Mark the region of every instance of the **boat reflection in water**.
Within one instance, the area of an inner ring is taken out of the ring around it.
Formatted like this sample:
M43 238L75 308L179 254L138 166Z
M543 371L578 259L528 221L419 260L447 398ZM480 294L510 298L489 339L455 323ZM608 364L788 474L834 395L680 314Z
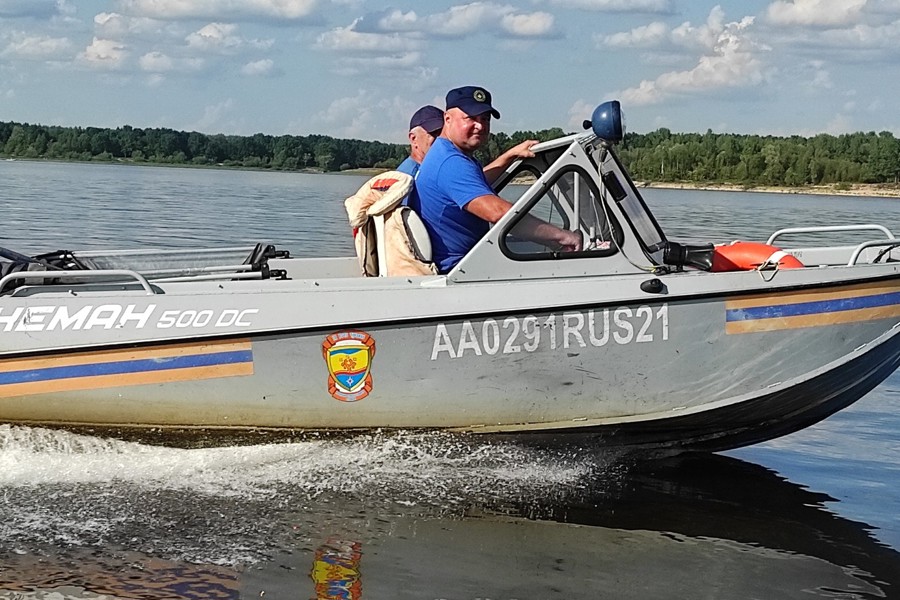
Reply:
M329 539L321 546L315 552L311 575L315 588L315 599L320 600L358 600L362 598L361 579L359 568L361 557L361 544L357 542L348 542L337 539Z
M787 481L766 468L725 456L704 454L604 469L582 481L578 493L571 489L485 501L465 497L453 507L404 501L389 484L381 498L336 490L312 499L292 492L269 501L287 510L255 513L236 503L233 518L245 521L238 541L226 526L216 532L215 521L156 515L172 521L171 530L156 547L165 558L150 556L155 552L113 549L129 543L123 539L98 548L55 546L16 552L16 543L7 544L0 563L0 598L207 599L268 598L351 600L390 598L507 599L603 597L620 598L788 598L816 596L832 598L895 597L900 586L900 553L876 540L868 525L840 517L825 508L834 499ZM224 547L227 543L270 548L260 560L219 567L211 555L204 564L174 558L170 549L210 535L209 547Z
M725 456L711 455L671 459L642 466L616 479L612 489L604 482L580 500L557 503L527 502L516 507L474 507L461 520L392 517L389 535L372 536L366 531L350 542L345 531L313 552L316 598L511 598L588 597L600 592L615 598L790 598L811 595L832 598L892 597L900 588L900 553L876 541L867 525L841 518L823 507L831 498L786 481L768 469ZM296 571L304 572L308 554L280 557L242 575L242 588L249 598L267 590L287 590L298 585ZM324 555L340 558L331 587L322 586L318 576Z

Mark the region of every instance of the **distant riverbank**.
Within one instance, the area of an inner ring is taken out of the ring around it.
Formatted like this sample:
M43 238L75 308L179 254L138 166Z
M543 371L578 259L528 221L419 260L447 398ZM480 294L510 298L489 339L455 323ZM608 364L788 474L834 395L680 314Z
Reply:
M843 183L820 185L796 186L798 187L784 186L748 185L710 182L677 182L635 181L635 187L642 188L673 189L707 191L738 192L754 192L788 194L801 194L843 196L900 198L900 184L875 184ZM531 185L536 179L530 175L523 175L514 179L512 183L516 185Z
M845 183L799 186L794 187L786 186L751 185L708 182L677 182L635 181L635 187L642 188L695 190L733 192L754 192L788 194L830 195L835 196L900 198L900 184L879 184ZM386 171L382 169L354 169L340 172L346 174L374 176ZM536 181L535 177L529 174L524 174L515 178L511 183L515 185L531 185Z
M900 198L900 184L876 184L846 183L792 187L784 186L744 185L720 183L684 182L662 182L644 181L646 182L635 182L636 187L643 188L676 189L716 191L756 192L789 194L800 194Z

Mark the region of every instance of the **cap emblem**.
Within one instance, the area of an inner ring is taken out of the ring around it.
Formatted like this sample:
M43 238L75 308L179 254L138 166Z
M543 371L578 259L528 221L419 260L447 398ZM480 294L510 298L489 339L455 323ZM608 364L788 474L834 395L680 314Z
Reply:
M487 98L485 91L484 91L480 89L476 89L473 93L473 97L475 101L481 102L485 102Z

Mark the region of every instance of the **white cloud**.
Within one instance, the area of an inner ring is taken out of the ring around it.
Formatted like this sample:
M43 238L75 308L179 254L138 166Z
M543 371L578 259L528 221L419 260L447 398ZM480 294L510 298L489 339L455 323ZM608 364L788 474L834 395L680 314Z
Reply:
M77 9L74 4L74 0L56 0L57 8L59 14L64 15L74 15L77 13Z
M112 70L121 68L128 57L129 53L126 46L118 41L94 37L92 43L81 53L78 56L79 61L88 66L93 68L108 69Z
M145 71L158 72L164 72L171 71L174 67L174 62L172 58L160 52L150 52L140 57L138 62L141 69Z
M215 50L224 50L239 47L242 42L240 38L234 34L237 30L237 26L233 24L215 23L210 23L199 30L190 34L186 38L187 43L190 48L206 51Z
M410 31L415 30L419 19L415 11L410 11L405 13L400 10L392 10L385 15L377 19L378 28L383 31Z
M773 11L779 16L777 24L783 27L769 29L773 46L778 48L779 53L786 52L798 55L801 61L812 59L825 59L832 65L848 65L855 69L862 63L882 62L893 66L900 56L900 0L881 1L869 0L851 0L846 3L825 6L806 0L798 0L789 6L786 2L774 3L770 6L768 21L774 22L771 15ZM776 8L783 9L784 13L778 13ZM818 9L827 14L820 14Z
M211 23L188 35L185 39L189 50L207 53L232 54L250 49L268 49L274 44L273 40L247 39L237 35L238 25L215 22Z
M542 12L536 12L527 14L509 14L502 17L501 22L501 26L503 30L512 35L518 37L545 37L553 32L554 26L554 16L548 13Z
M338 55L332 72L344 76L354 76L370 74L374 72L390 70L403 72L410 77L416 71L416 77L423 76L421 71L423 42L415 33L379 32L358 29L363 19L357 19L349 27L333 29L318 36L314 47L320 50L332 52Z
M309 16L317 5L317 0L119 0L120 10L127 14L163 20L175 20L188 18L199 19L232 20L279 19L297 20Z
M174 58L168 55L158 51L151 51L141 56L138 60L139 67L144 71L155 73L182 72L189 72L201 70L204 65L204 60L197 58Z
M769 5L766 15L769 21L777 25L790 26L834 27L841 26L851 26L858 23L862 9L866 6L867 0L778 0Z
M829 72L824 70L817 70L815 73L810 85L817 88L831 89L835 86Z
M834 29L818 33L815 37L808 40L813 44L825 44L833 48L854 49L881 49L894 53L900 45L900 20L889 23L875 25L859 24L851 28L839 29Z
M672 5L670 0L551 0L551 4L567 7L593 11L608 12L651 13L668 14L672 12Z
M514 7L490 2L474 2L469 4L454 6L444 12L430 15L419 20L418 28L422 33L453 37L461 37L482 30L494 30L499 22L502 31L510 35L527 37L544 36L553 32L553 16L543 12L525 13L517 11Z
M853 132L855 129L851 118L846 115L837 115L825 126L825 133L828 133L832 135L839 135Z
M202 131L213 131L217 129L221 130L224 121L233 111L235 104L233 98L229 98L214 105L209 105L204 108L203 114L197 123L187 128L191 130Z
M570 129L579 132L583 130L583 122L591 117L596 105L585 101L578 98L568 110L569 119L567 124Z
M405 12L395 9L379 13L373 13L356 20L352 27L358 32L385 33L408 33L415 32L424 37L433 36L458 38L484 31L501 33L506 36L528 38L557 36L554 29L555 18L552 14L545 12L523 12L510 5L479 1L466 4L453 6L444 11L429 15L419 15L414 11Z
M653 22L647 25L638 27L627 32L617 33L598 38L600 43L609 47L632 48L657 48L669 45L687 48L713 49L719 42L719 38L725 27L725 14L721 7L717 5L711 9L706 21L703 25L695 26L688 22L671 29L663 22Z
M329 127L339 125L344 135L352 135L365 129L365 122L371 119L373 109L371 94L363 89L356 96L340 98L333 101L326 110L315 115L317 119L329 125Z
M653 22L647 25L638 27L626 32L621 32L605 36L600 39L601 43L610 47L629 48L654 47L669 39L670 29L665 23L659 22Z
M145 80L145 85L152 88L159 87L166 81L166 77L159 73L151 73Z
M269 59L260 59L262 60L253 61L246 64L241 68L241 73L246 76L266 76L272 74L274 71L275 65L273 60Z
M409 116L415 108L405 96L384 96L373 90L361 89L356 95L336 99L324 110L314 116L315 125L309 128L314 131L329 131L332 136L354 138L370 138L374 133L384 139L400 139L397 132L406 132Z
M710 90L740 87L758 84L763 80L763 65L757 56L757 52L762 49L748 38L746 31L753 23L753 17L746 17L741 21L724 25L710 51L699 58L697 65L690 70L665 73L654 80L644 80L636 87L624 90L618 94L622 101L629 104L642 105L659 103L676 94L688 94Z
M672 30L672 41L680 46L689 47L700 47L710 49L714 48L719 42L720 34L725 30L725 13L719 5L712 7L705 24L696 27L687 22Z
M666 90L664 90L662 85L657 81L644 80L639 83L637 87L633 87L614 94L618 98L627 105L633 105L637 106L644 105L658 104L663 102L667 96Z
M482 2L476 2L466 5L453 6L445 12L429 16L424 19L426 29L440 35L455 36L461 36L475 32L486 25L495 23L506 15L512 12L512 7Z
M97 36L104 39L116 39L121 40L131 36L158 37L164 30L164 24L157 20L140 17L131 17L116 13L101 12L94 16L94 31Z
M73 46L71 41L67 38L55 38L46 36L21 34L15 37L0 54L5 57L13 57L26 60L49 60L69 58Z
M394 54L400 52L408 52L419 49L422 45L420 41L401 36L400 34L375 33L356 31L355 26L358 21L345 28L336 28L319 35L316 42L316 46L321 49L345 53L361 53Z
M825 61L820 60L814 60L802 66L809 73L809 84L812 88L825 89L831 89L835 86L830 73L827 69Z
M381 56L372 56L368 57L356 56L343 57L337 62L336 73L346 76L354 76L375 71L381 72L390 71L414 72L414 75L407 75L420 83L427 79L433 79L435 70L421 67L422 55L418 51L400 54Z

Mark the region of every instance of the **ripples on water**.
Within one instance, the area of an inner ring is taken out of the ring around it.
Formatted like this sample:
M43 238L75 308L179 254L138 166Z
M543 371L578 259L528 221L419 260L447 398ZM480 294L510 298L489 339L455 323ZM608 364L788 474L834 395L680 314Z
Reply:
M531 500L542 503L578 495L581 484L599 473L615 478L616 466L586 459L582 454L551 454L510 445L488 444L444 434L373 434L350 439L190 449L160 447L44 429L0 425L0 486L4 501L0 514L1 539L15 540L14 550L24 551L33 544L136 547L145 552L202 563L233 565L252 563L295 538L300 519L304 536L313 535L337 515L357 514L366 519L397 512L435 517L459 515L474 504L499 508L513 499L519 510Z
M51 250L64 246L68 249L174 248L251 244L267 240L292 249L294 256L310 256L324 251L348 255L354 252L342 200L356 191L366 178L358 176L326 176L307 174L113 165L17 162L0 164L0 206L4 207L5 243L27 254Z

